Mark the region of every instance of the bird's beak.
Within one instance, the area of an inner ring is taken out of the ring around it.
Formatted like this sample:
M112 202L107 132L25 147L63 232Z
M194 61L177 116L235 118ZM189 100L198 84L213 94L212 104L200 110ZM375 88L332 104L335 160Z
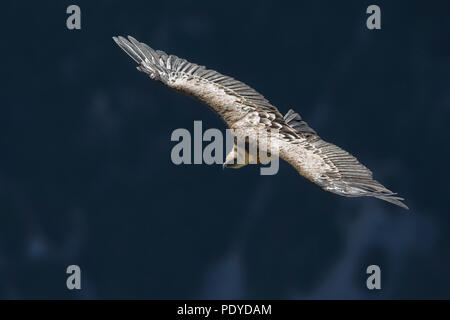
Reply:
M224 169L228 168L237 169L242 167L243 165L233 163L235 162L233 161L231 162L227 162L223 163L222 168Z
M235 166L234 161L229 162L225 161L222 166L222 169L233 168Z

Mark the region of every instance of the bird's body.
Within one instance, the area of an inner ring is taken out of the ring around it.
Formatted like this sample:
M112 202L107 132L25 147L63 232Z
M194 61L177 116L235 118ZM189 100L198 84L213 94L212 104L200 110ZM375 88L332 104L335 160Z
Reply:
M200 101L216 112L229 128L235 129L235 136L239 139L246 139L251 143L258 144L258 137L264 136L268 137L268 148L279 150L279 156L290 164L303 176L320 186L324 190L348 197L371 196L393 203L407 209L402 199L376 181L372 179L372 172L363 165L353 156L336 146L321 139L314 130L307 125L298 114L291 110L284 116L260 94L250 87L239 81L172 55L168 55L161 51L155 51L145 44L139 42L133 38L113 37L116 43L139 64L138 69L147 74L154 80L159 81L178 92L192 97ZM239 150L235 147L226 158L225 165L235 159ZM267 132L276 132L268 135Z

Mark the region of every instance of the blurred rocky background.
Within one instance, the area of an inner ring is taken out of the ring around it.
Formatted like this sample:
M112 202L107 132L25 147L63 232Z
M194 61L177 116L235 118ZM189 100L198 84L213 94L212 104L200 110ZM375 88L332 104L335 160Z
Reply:
M298 1L284 4L277 1L185 1L95 1L12 2L2 4L2 75L0 117L0 299L42 298L83 299L263 298L302 299L332 298L349 299L450 298L449 126L450 122L450 4L446 1ZM283 113L293 107L323 138L351 152L373 171L376 179L405 198L410 212L375 199L349 199L326 193L300 176L284 162L276 176L259 176L259 167L251 166L236 170L224 170L218 165L173 165L170 158L172 131L177 128L193 129L193 120L203 120L203 128L225 128L220 119L202 105L146 78L110 37L129 34L154 47L201 64L241 80L265 95ZM66 289L66 268L75 263L82 269L82 291ZM366 267L372 264L381 266L382 290L369 291L366 287ZM71 31L66 28L66 8L73 3L81 6L81 30ZM373 3L381 6L381 30L370 31L366 27L366 8Z

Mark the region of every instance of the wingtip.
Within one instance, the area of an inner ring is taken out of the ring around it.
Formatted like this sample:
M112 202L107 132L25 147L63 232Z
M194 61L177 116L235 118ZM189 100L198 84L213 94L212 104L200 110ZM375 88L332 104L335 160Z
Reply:
M397 202L397 205L404 209L409 211L410 210L408 206L402 202L400 200L398 204Z
M122 42L127 43L128 41L125 37L121 36L116 37Z
M380 199L391 203L400 207L404 209L409 210L409 207L403 202L404 200L403 198L399 197L392 196L392 193L391 195L385 196L374 196Z
M124 37L120 36L113 36L112 38L115 43L120 46L124 45L125 44L127 43L123 40L127 41Z
M391 199L395 201L390 202L404 209L409 210L409 207L403 202L404 200L404 198L398 197L392 197ZM396 194L398 193L392 193L392 195L391 196Z
M139 49L137 50L141 50L141 46L142 46L140 42L133 37L129 35L127 37L128 41L132 44L137 48Z
M140 42L130 35L127 36L127 37L130 42L140 43Z

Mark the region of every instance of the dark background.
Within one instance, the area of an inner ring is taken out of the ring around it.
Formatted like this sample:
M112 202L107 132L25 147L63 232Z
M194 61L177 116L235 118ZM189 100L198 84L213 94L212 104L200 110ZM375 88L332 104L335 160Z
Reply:
M446 1L306 1L287 3L267 1L211 1L188 3L169 1L59 1L2 3L2 69L0 131L0 298L276 298L297 299L336 298L450 298L449 132L450 114L450 4ZM277 175L260 177L257 165L235 170L224 170L218 165L173 165L170 158L172 130L179 128L193 129L193 120L203 120L203 128L225 128L220 119L201 104L146 78L110 37L129 34L154 47L228 74L256 88L284 113L292 107L324 138L351 152L373 171L376 179L405 198L410 212L376 199L350 199L327 193L300 177L293 168L283 162ZM75 263L82 269L82 291L69 291L66 287L66 268ZM366 268L375 263L382 269L382 291L369 291L366 287ZM66 29L66 7L72 3L81 7L82 29L73 31ZM373 3L381 7L382 30L369 31L366 27L366 8Z

